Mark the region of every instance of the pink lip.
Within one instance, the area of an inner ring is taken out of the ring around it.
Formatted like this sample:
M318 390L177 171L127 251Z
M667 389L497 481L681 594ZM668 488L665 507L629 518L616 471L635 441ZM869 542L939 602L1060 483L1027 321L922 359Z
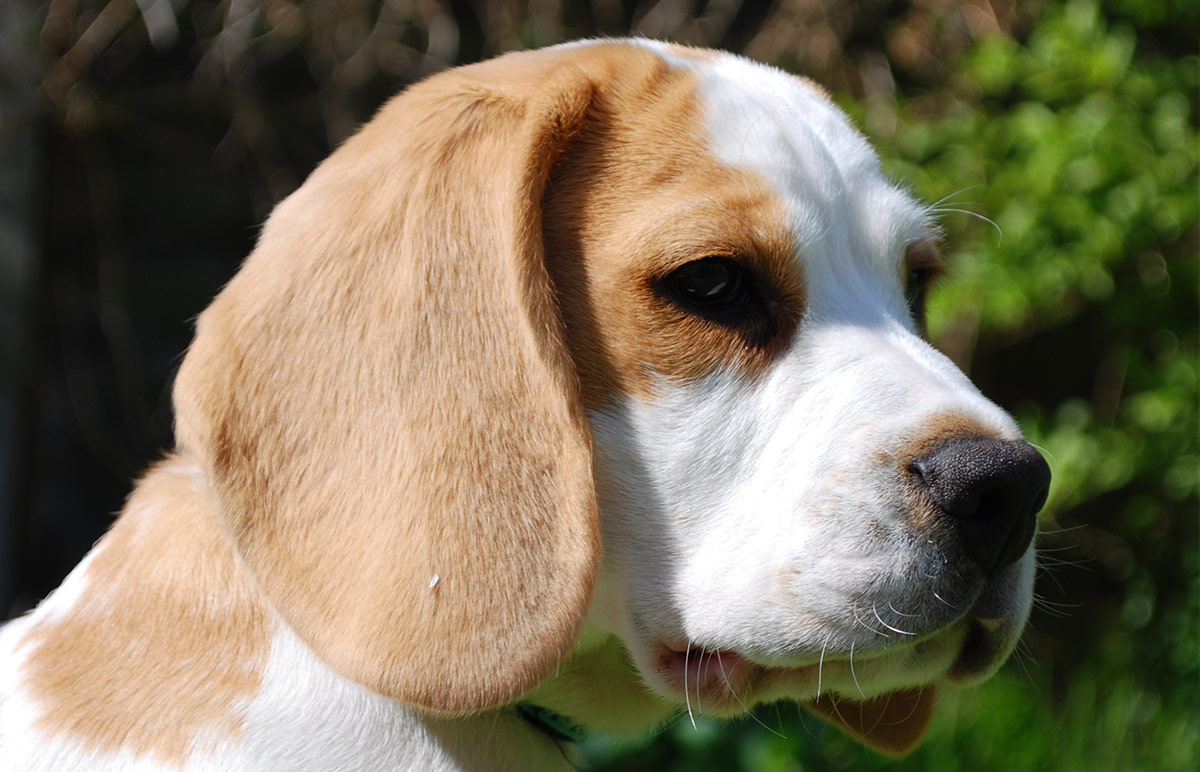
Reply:
M754 666L733 652L718 650L705 650L699 647L672 642L663 644L660 659L660 671L680 692L698 695L705 694L715 694L740 687L754 670Z
M822 673L843 680L853 673L845 659L831 656L818 664L777 667L759 665L730 650L708 649L682 638L666 638L657 644L653 680L666 689L663 696L670 696L706 711L736 711L763 696L820 691ZM1002 661L1006 653L1004 620L980 619L971 621L969 629L944 677L951 683L972 685L988 677ZM945 646L934 637L919 643L911 656L920 656L925 643L933 646L931 656L945 657Z

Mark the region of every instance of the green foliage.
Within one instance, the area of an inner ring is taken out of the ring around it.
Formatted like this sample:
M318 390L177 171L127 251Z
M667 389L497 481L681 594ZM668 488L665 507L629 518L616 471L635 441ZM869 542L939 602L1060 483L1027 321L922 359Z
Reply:
M683 720L655 744L620 755L604 769L639 769L1184 770L1200 759L1200 720L1196 712L1200 667L1200 562L1198 551L1200 352L1197 242L1200 238L1200 135L1196 129L1200 58L1159 53L1151 33L1174 34L1171 26L1194 16L1167 2L1113 2L1107 12L1090 0L1048 5L1025 41L998 34L976 41L945 90L895 104L847 105L867 127L891 127L872 136L890 172L941 209L952 273L932 297L930 327L933 340L970 371L982 390L1009 408L1050 461L1055 477L1043 524L1042 607L1035 615L1024 669L1010 665L997 679L975 691L946 695L926 744L899 765L862 749L791 705L759 710L758 720L726 728Z
M1075 689L1118 668L1130 680L1124 692L1195 695L1198 674L1197 584L1198 380L1197 168L1200 145L1195 122L1198 58L1137 57L1131 28L1104 20L1091 2L1073 2L1049 10L1023 46L1000 36L983 41L967 59L958 92L978 101L969 110L957 105L950 117L898 132L894 168L929 197L948 179L978 180L977 208L994 217L1003 238L990 234L978 224L947 218L951 244L961 245L953 279L933 304L932 335L961 339L964 322L978 340L972 359L985 392L989 381L1013 379L985 365L998 353L1028 386L1015 412L1032 439L1047 451L1055 474L1045 528L1085 526L1074 538L1098 581L1074 584L1089 594L1089 608L1069 614L1096 637L1078 642L1078 651L1034 652L1063 671L1059 688ZM1096 724L1094 740L1106 747L1115 737ZM1187 736L1197 750L1195 719Z
M927 197L940 198L948 180L974 181L972 205L956 204L954 195L942 206L987 212L1003 236L948 214L945 223L955 252L954 277L930 304L932 337L955 337L954 325L975 324L981 349L1021 346L1044 357L1033 376L1060 378L1063 359L1031 340L1085 319L1094 389L1056 402L1043 400L1020 411L1030 431L1053 456L1056 477L1049 512L1059 513L1139 480L1170 501L1194 501L1197 494L1196 241L1198 144L1193 103L1200 60L1133 59L1134 39L1127 26L1107 28L1092 2L1074 2L1049 11L1024 46L1004 37L986 38L966 60L960 92L979 101L961 101L945 119L902 127L890 149L893 170ZM1036 400L1043 389L1032 383L1028 395Z

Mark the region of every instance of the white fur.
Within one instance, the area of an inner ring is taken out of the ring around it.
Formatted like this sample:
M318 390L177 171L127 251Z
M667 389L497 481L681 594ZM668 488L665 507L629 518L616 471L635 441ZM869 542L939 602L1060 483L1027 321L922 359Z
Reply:
M826 98L789 75L730 55L712 65L677 59L700 72L714 154L730 165L755 172L786 202L808 293L807 314L789 350L760 384L718 373L701 384L662 382L655 399L631 399L593 416L606 553L606 591L621 614L606 623L626 641L649 684L665 695L680 696L655 673L655 646L664 640L687 640L699 650L734 650L764 666L796 668L823 661L824 687L867 697L935 677L953 661L964 632L960 625L931 636L978 604L997 610L1016 636L1029 610L1033 549L992 584L958 582L954 576L924 577L922 544L914 544L900 521L904 508L894 471L873 458L880 449L894 448L932 416L952 411L972 417L1004 439L1021 436L1011 418L983 397L952 363L915 334L898 279L904 249L933 230L927 211L884 178L871 148ZM816 695L815 679L809 692L791 690L792 699Z
M464 718L424 718L400 704L341 677L318 659L286 626L277 622L262 688L242 712L245 727L237 742L223 736L210 743L199 737L184 772L226 772L230 770L386 772L397 770L442 770L481 769L510 771L571 769L563 752L510 711L490 711ZM0 669L0 727L0 768L36 772L87 770L91 772L149 772L174 767L124 752L112 756L86 752L68 738L43 736L34 726L39 710L13 682L18 676L20 658L9 659L11 643L21 635L17 623L10 623L0 635L0 653L18 666Z
M932 231L928 212L883 177L871 148L824 96L781 72L728 55L710 62L678 56L662 44L638 41L678 66L698 71L713 153L727 164L754 172L785 202L810 304L795 339L767 377L752 383L724 372L690 384L662 380L653 399L629 398L592 416L605 557L588 629L571 662L538 689L534 699L594 728L638 732L662 720L681 703L701 702L664 676L660 659L664 642L686 642L698 651L729 650L780 675L735 698L742 705L780 697L809 699L822 689L868 696L935 679L953 662L965 634L961 619L971 614L998 621L1016 636L1028 614L1033 550L994 581L959 582L924 565L929 553L900 522L903 506L895 472L878 455L947 410L968 415L1003 438L1020 437L1010 418L981 396L957 369L916 335L898 282L905 246ZM507 709L461 718L429 718L336 675L277 619L263 686L244 709L242 735L191 755L186 770L570 769L562 751ZM35 613L0 630L0 759L23 770L158 770L153 759L89 755L64 736L40 736L33 727L38 711L21 682L21 639L33 621L68 614L83 582L84 564Z

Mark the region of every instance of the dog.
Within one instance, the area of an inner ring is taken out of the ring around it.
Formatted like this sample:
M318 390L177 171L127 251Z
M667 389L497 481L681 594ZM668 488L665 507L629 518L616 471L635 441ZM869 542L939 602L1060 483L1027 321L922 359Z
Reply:
M1014 647L1031 607L1036 516L1046 497L1050 470L1012 421L923 339L925 292L942 268L933 213L885 178L873 151L826 94L809 82L733 55L642 40L597 40L514 54L440 73L405 90L329 157L269 218L254 252L202 316L173 388L177 447L140 480L112 528L52 595L0 634L0 757L20 770L569 770L575 730L643 733L684 711L725 717L770 700L796 700L875 749L901 755L921 740L940 684L976 685L995 672Z

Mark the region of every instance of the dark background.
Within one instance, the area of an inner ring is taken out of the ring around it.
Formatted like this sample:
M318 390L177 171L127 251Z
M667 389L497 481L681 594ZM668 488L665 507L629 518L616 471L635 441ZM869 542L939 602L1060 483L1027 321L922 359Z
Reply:
M1190 768L1198 749L1197 462L1197 12L1192 3L1163 0L824 2L817 0L593 0L579 3L484 0L50 0L0 0L0 610L18 614L50 591L108 526L141 470L172 445L170 383L197 316L252 248L259 224L325 155L406 83L451 65L584 36L633 33L737 51L811 77L829 87L876 143L892 172L931 201L970 187L946 206L987 214L1005 235L968 216L946 214L956 276L935 297L931 335L990 396L1014 412L1051 460L1057 478L1043 526L1046 571L1024 658L993 685L951 704L912 768ZM589 745L590 757L613 768L874 768L883 762L832 737L790 708L758 713L786 742L754 725L675 727L654 745ZM1025 724L989 716L994 710L1026 716Z

